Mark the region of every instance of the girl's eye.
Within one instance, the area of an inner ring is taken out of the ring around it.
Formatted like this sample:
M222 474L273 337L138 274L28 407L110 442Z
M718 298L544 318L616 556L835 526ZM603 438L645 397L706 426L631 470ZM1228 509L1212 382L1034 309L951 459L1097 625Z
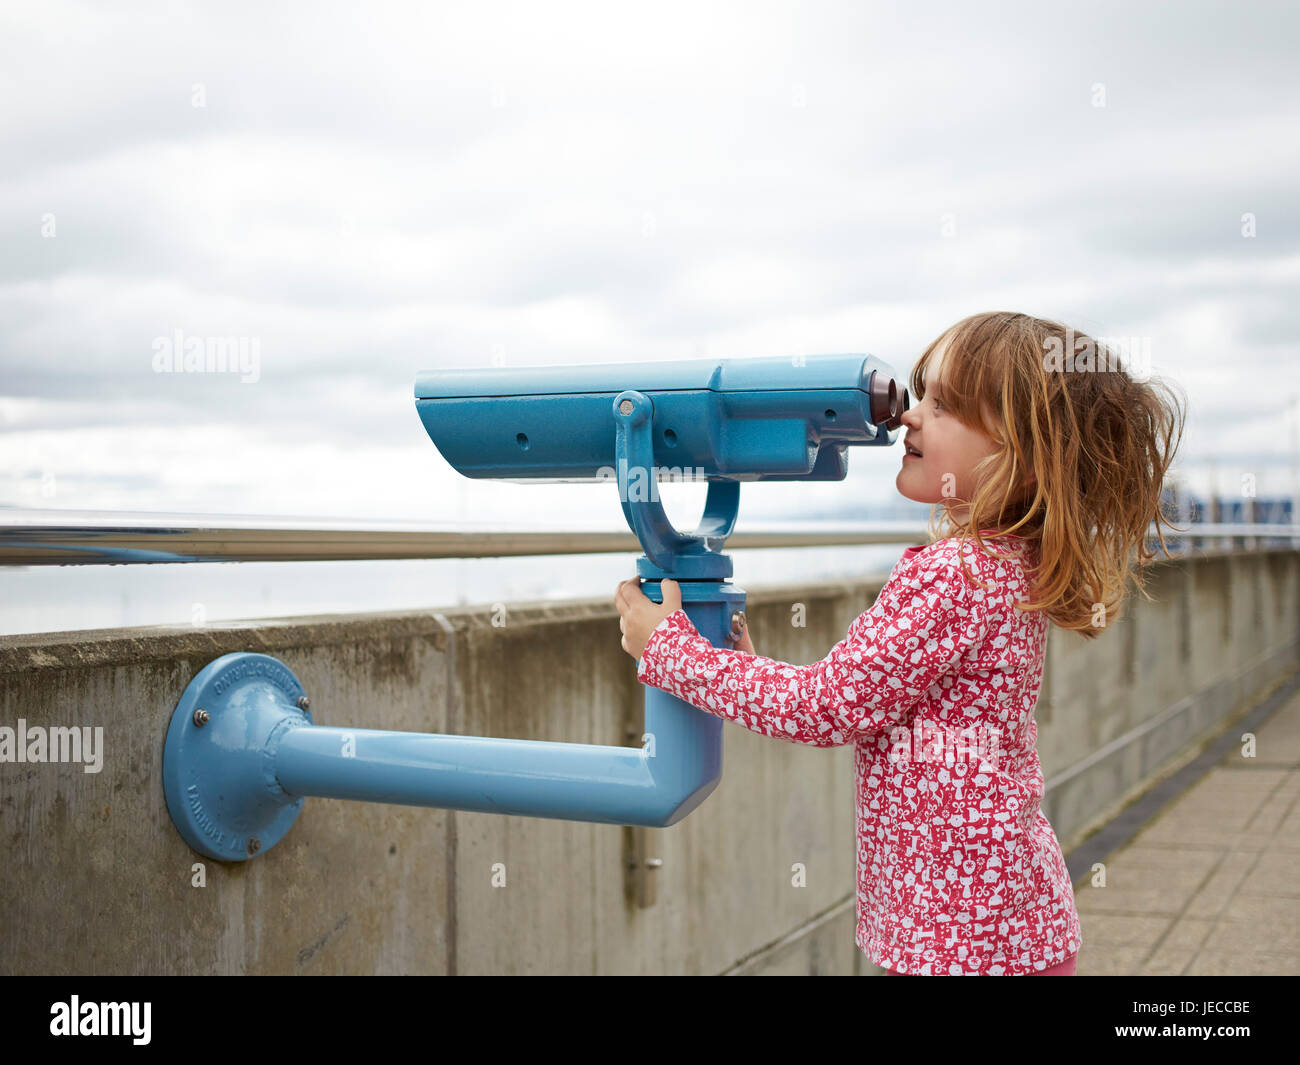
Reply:
M935 403L936 409L943 409L943 404L936 398Z

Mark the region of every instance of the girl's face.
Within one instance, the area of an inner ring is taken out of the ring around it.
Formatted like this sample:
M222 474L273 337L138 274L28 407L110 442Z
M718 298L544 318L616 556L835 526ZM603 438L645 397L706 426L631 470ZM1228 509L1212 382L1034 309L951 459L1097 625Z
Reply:
M941 503L950 508L955 518L965 521L968 505L956 505L955 499L971 500L977 485L974 470L977 464L999 450L999 445L988 436L959 422L945 404L946 388L941 366L948 346L945 340L934 352L926 369L924 401L903 413L901 420L905 427L902 466L896 480L896 488L905 498L924 503ZM907 444L921 453L920 457L909 454Z

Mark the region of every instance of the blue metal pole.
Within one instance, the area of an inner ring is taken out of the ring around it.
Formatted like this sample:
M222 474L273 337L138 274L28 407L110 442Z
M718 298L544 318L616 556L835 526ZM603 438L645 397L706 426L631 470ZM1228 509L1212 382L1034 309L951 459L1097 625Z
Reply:
M680 821L714 789L721 778L720 719L710 718L667 693L646 689L647 742L643 748L308 726L286 732L274 757L276 779L289 795L337 798L613 824L663 827Z
M722 770L722 720L657 689L644 687L645 728L640 748L406 732L314 725L303 687L289 668L269 655L235 652L212 661L191 681L174 712L164 748L163 768L166 803L179 832L195 850L220 860L243 860L268 850L288 833L307 796L368 801L624 825L667 827L686 817L718 786ZM702 635L721 647L734 610L743 609L744 591L717 581L682 582L683 606ZM658 582L645 584L648 597L662 602Z

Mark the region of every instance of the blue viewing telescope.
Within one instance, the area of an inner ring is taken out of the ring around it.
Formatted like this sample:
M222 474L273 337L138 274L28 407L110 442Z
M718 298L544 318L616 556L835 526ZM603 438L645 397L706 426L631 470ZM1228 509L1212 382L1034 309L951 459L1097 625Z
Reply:
M843 480L847 472L848 445L892 443L909 399L882 362L864 355L813 355L792 357L514 368L433 370L419 374L415 384L416 408L435 446L452 467L465 476L525 482L604 481L616 462L616 431L625 418L644 428L660 468L702 469L704 476L739 481Z
M846 478L848 446L893 444L909 401L887 364L869 355L810 355L769 358L427 371L416 378L416 408L432 441L451 466L466 477L537 483L607 481L617 483L625 517L646 552L637 569L644 579L715 580L731 576L731 561L718 550L735 525L741 481L832 481ZM708 481L704 518L692 537L672 528L658 500L657 485L662 473L670 480Z
M626 520L646 552L636 562L646 596L662 603L661 580L679 581L684 611L714 647L730 646L743 633L745 592L731 584L732 562L721 550L736 523L740 483L747 481L832 481L846 478L848 447L893 445L910 400L889 366L869 354L425 371L415 379L416 410L431 440L449 464L464 476L526 483L597 482L616 484ZM242 860L265 852L287 833L308 795L626 825L667 827L700 805L721 780L721 720L655 688L644 688L645 735L639 748L316 726L303 688L289 668L271 656L236 652L211 661L190 683L173 713L164 748L164 792L173 823L192 848L215 859ZM657 496L660 475L670 479L708 482L703 519L690 535L673 529Z

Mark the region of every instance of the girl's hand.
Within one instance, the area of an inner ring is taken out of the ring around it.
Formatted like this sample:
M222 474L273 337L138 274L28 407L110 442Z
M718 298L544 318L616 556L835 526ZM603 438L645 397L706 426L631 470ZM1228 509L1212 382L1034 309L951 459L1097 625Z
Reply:
M756 654L750 636L750 632L747 617L740 639L732 643L732 649L746 652L752 654Z
M661 580L662 604L656 604L640 591L640 577L634 577L619 583L614 602L620 613L620 628L623 633L622 648L639 662L650 635L665 618L681 608L681 595L678 583L669 579Z

